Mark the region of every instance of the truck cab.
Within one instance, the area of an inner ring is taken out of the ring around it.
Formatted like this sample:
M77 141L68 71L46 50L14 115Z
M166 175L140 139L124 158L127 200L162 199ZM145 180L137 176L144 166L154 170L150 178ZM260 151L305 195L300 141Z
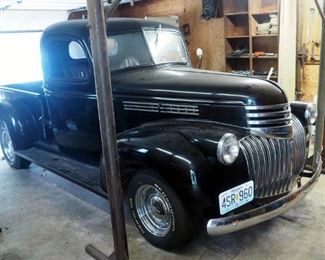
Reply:
M184 40L178 29L166 24L139 19L114 18L107 21L107 41L112 79L114 108L116 122L122 182L130 212L139 230L150 243L163 249L172 249L189 241L203 225L210 235L226 234L264 221L280 214L295 204L309 192L319 177L322 160L317 156L317 168L309 174L310 180L302 186L300 180L303 175L309 147L310 129L316 118L315 105L296 102L289 103L282 88L272 81L217 72L194 69L191 64ZM101 166L101 144L91 48L88 24L86 20L56 23L44 31L41 41L43 73L43 82L37 82L0 86L0 143L7 162L14 168L27 168L31 161L103 196L107 189Z

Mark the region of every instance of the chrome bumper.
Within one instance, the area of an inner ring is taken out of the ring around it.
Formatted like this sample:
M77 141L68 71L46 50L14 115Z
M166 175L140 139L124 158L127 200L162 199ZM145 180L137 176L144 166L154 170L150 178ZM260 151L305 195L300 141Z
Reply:
M207 231L209 235L221 235L233 232L252 226L270 219L284 213L290 208L295 205L309 193L318 180L321 173L322 167L322 161L320 156L318 156L317 161L317 167L312 176L303 186L285 196L278 199L272 202L255 209L235 215L227 217L214 219L210 219L207 224Z

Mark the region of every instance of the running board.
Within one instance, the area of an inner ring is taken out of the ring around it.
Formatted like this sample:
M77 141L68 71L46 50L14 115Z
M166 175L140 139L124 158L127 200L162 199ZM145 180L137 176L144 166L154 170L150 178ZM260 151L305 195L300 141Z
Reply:
M40 166L41 167L54 173L79 185L105 198L107 198L106 194L101 187L100 182L100 177L99 168L94 166L76 161L35 147L30 149L16 151L17 155Z

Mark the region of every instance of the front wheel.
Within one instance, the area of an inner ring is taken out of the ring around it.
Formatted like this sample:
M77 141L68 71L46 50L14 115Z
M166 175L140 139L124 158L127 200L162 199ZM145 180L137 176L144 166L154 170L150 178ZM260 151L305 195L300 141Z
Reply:
M128 192L128 197L130 212L139 230L148 242L160 248L170 250L181 246L191 240L196 230L193 218L185 207L180 199L170 186L155 172L151 170L142 170L130 181Z
M0 144L2 151L3 154L7 162L12 168L19 169L23 169L27 168L30 164L30 162L16 155L12 139L9 132L8 128L5 122L1 121L0 122Z

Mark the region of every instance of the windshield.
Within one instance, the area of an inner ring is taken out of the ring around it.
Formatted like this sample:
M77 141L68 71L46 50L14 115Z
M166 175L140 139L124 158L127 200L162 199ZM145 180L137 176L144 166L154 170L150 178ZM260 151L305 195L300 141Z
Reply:
M181 63L185 64L188 62L186 52L184 47L182 38L176 32L166 31L159 29L154 30L145 30L144 33L148 43L153 60L154 60L155 64L174 63Z
M142 67L157 65L167 63L187 64L188 61L185 48L182 39L179 34L172 32L158 29L156 30L148 30L135 32L109 36L107 40L111 71L114 71L124 69Z
M142 32L135 32L131 33L128 33L110 36L109 35L108 42L108 49L110 62L110 66L112 71L129 68L135 67L152 66L153 62L150 53L148 49Z

